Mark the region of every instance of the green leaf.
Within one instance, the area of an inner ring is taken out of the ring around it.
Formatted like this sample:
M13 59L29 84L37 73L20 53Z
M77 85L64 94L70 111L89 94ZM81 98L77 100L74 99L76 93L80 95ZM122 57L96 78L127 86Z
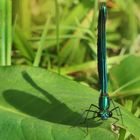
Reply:
M135 56L131 55L133 56L129 56L123 60L120 64L115 66L111 69L109 74L110 78L110 83L111 87L113 90L112 96L127 96L140 94L140 63L140 58L139 56Z
M110 124L115 121L111 119L108 121L99 121L93 120L89 121L89 131L87 136L86 133L86 125L78 125L80 120L82 116L83 111L88 108L91 103L97 104L98 98L99 93L93 89L75 82L57 74L46 70L34 67L16 66L11 67L1 67L0 70L0 133L0 140L12 140L10 139L18 140L55 140L93 140L100 140L104 137L104 140L117 140L117 135L112 132ZM130 113L126 111L121 107L122 112L124 121L124 125L126 126L127 130L138 137L140 137L139 129L140 127L140 121Z

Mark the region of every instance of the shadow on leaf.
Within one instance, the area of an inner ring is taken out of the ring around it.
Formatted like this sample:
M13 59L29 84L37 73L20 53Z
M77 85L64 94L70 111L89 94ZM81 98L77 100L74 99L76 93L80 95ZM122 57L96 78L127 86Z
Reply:
M47 100L43 99L40 97L35 96L30 93L24 92L25 91L15 90L11 89L4 92L3 95L7 102L8 102L17 109L24 113L42 120L45 120L50 122L68 125L72 126L76 126L80 125L77 123L82 119L84 119L82 115L76 112L74 112L65 104L61 102L57 99L50 93L38 86L26 72L23 72L23 78L34 88L41 94L45 96ZM90 124L89 127L94 127L99 126L101 122L97 122L93 120L93 123ZM84 127L86 127L86 125L81 125Z

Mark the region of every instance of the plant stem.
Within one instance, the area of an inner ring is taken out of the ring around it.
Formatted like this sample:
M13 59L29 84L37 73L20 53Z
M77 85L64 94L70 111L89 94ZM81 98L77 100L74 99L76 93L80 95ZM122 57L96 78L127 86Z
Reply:
M48 18L43 32L41 38L39 45L39 47L37 51L37 52L33 65L35 66L39 66L39 65L41 58L43 48L45 45L46 39L46 35L48 31L49 27L48 29L50 22L51 16L48 16Z
M94 11L91 23L90 28L92 32L95 30L97 22L96 23L98 16L97 17L98 11L98 1L95 0L94 5Z
M5 51L6 53L5 40L5 36L6 38L5 33L5 13L6 15L5 10L5 0L1 0L0 4L1 6L1 20L2 18L1 26L1 44L2 42L1 47L1 65L4 66L6 65L6 56L4 55L6 55Z
M10 0L6 0L7 4L6 2L6 12L7 12L6 16L7 14L6 21L7 19L6 24L6 38L7 36L6 40L6 44L7 48L6 53L7 60L6 65L11 65L11 61L12 47L12 1Z
M19 5L20 10L20 14L19 12L20 19L19 17L21 24L20 22L23 31L24 31L25 38L26 36L27 38L31 36L31 30L30 32L31 22L31 12L29 8L30 8L30 1L28 0L21 0L20 2L19 0L20 7Z
M0 2L1 18L2 19L1 24L1 51L0 49L1 53L1 59L0 57L1 65L3 66L7 65L11 65L11 48L12 40L11 33L12 27L11 20L12 22L11 6L12 8L11 0L1 0Z
M60 40L59 35L59 7L58 0L55 0L55 9L56 23L56 40L57 50L58 64L58 72L60 75L61 72L60 63L59 59L60 61L60 53L59 55L60 47L60 42L59 38Z

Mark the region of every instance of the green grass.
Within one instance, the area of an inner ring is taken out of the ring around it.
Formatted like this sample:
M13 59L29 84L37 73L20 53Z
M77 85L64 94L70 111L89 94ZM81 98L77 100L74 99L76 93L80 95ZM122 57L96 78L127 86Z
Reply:
M7 1L5 0L1 0L0 5L1 23L0 21L0 29L1 27L0 32L0 37L1 41L0 50L0 64L3 66L7 65L11 65L11 56L12 40L12 25L11 27L12 23L12 5L11 0Z
M74 0L76 1L71 0L67 1L63 0L46 0L32 1L24 0L19 1L9 0L0 0L0 14L1 18L0 25L0 66L13 65L23 65L41 67L58 73L64 76L79 82L88 86L90 86L99 91L99 83L97 69L97 30L98 8L98 1L88 0ZM120 0L107 1L108 9L107 32L107 49L109 84L109 95L126 109L138 118L140 117L140 103L139 78L139 61L140 51L139 47L140 41L139 42L140 22L140 4L139 0L130 0L126 1ZM135 135L123 129L119 129L120 136L119 140L124 140L137 139Z

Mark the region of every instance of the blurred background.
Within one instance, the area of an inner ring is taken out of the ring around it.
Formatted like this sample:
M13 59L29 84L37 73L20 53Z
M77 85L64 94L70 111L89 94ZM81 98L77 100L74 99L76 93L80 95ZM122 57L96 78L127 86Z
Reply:
M63 75L67 75L76 80L82 82L86 83L96 88L98 84L98 80L97 65L96 61L97 57L97 30L98 8L99 1L95 0L37 0L13 0L13 35L12 62L13 65L31 65L38 66L58 72ZM108 68L110 68L114 65L119 63L124 58L131 54L135 54L139 55L140 51L140 37L139 33L140 27L140 0L107 0L108 13L107 28L107 44Z
M51 70L69 78L91 87L99 91L99 83L97 67L97 27L99 0L12 0L12 35L13 39L12 44L12 53L11 62L12 65L24 65L41 67L47 70ZM107 52L108 74L108 87L110 96L132 113L137 117L140 117L140 0L106 0L108 9L107 32ZM128 139L134 137L127 132Z

